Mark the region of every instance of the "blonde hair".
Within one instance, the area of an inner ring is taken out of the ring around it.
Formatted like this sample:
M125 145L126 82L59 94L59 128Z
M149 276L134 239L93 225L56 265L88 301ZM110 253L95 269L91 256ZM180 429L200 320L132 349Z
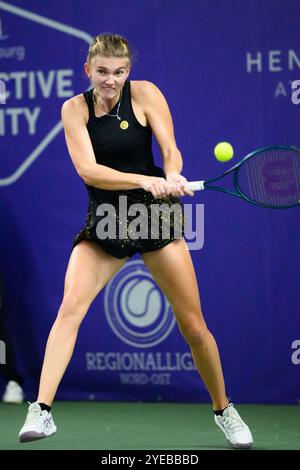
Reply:
M114 57L127 58L130 65L131 64L132 58L131 48L127 40L123 37L119 35L108 33L103 33L96 36L91 44L89 48L87 59L87 62L89 65L93 57L100 55L107 57Z

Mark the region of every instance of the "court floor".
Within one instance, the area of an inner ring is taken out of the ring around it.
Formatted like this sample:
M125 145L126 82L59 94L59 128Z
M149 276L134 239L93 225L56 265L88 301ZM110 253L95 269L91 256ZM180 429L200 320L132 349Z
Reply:
M223 434L215 425L210 405L201 404L90 402L55 402L53 414L58 430L56 434L49 438L33 442L20 444L18 440L18 432L24 421L28 404L14 405L0 404L0 450L14 450L97 450L101 449L110 450L116 449L139 450L153 449L160 450L230 450ZM255 450L300 450L300 406L246 405L236 405L238 410L251 429L253 436Z

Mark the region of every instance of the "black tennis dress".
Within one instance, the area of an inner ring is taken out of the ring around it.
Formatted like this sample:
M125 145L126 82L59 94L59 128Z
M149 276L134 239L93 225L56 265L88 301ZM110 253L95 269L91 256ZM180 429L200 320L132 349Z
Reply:
M94 187L86 184L89 198L89 202L85 226L74 239L72 249L82 240L95 242L111 255L118 258L130 257L138 253L143 253L156 250L161 248L178 238L182 238L184 230L183 213L182 205L179 199L171 196L163 199L155 199L151 193L142 189L120 190L108 190ZM152 132L151 127L141 125L136 118L133 111L131 100L130 81L126 81L122 90L121 101L118 113L121 119L107 115L95 117L93 98L93 89L83 93L89 110L89 119L87 123L87 128L92 144L97 163L122 172L127 172L152 176L165 177L163 170L155 165L152 150ZM118 102L109 114L117 114Z

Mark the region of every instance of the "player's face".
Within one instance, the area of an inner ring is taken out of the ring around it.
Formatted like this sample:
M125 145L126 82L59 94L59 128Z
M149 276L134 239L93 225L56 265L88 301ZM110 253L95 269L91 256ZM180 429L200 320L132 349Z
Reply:
M92 59L90 64L85 64L85 70L97 92L105 100L110 100L119 95L119 91L123 86L130 72L130 66L127 58L107 57L97 55Z

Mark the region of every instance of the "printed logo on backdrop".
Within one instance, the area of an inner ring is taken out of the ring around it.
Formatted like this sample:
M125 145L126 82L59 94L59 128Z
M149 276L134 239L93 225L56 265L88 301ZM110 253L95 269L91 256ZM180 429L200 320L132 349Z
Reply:
M292 90L292 94L291 99L292 97L292 103L296 105L299 105L300 103L300 80L296 80L291 83Z
M5 138L5 160L1 161L0 178L0 187L15 183L30 167L45 150L62 129L62 124L60 118L60 109L63 102L78 92L83 91L87 84L81 71L87 48L86 44L91 42L92 36L82 31L25 9L17 7L6 2L0 1L0 57L2 66L0 73L0 93L1 97L0 108L0 141ZM70 61L73 56L70 52L70 47L78 49L83 55L77 54L75 59L79 64ZM86 45L80 46L83 40ZM70 35L73 39L70 44Z
M1 80L0 81L0 104L5 104L6 102L6 89L5 82Z
M296 339L292 342L291 347L293 350L293 352L291 356L291 360L292 364L297 365L299 365L300 363L300 340L298 339Z
M104 306L106 318L113 332L124 342L128 344L139 348L152 347L164 341L173 329L176 322L170 306L165 297L157 287L153 278L141 260L128 262L110 282L105 289Z
M4 341L2 340L0 340L0 365L5 365L6 363L6 345Z
M290 49L286 50L276 49L262 52L262 51L251 51L246 52L246 69L247 73L252 75L259 74L269 75L270 79L270 84L267 89L271 91L272 96L276 98L282 97L290 99L294 105L299 103L298 98L299 92L294 90L299 87L300 63L300 50ZM291 80L287 79L287 74L291 74ZM272 76L274 79L272 82Z
M6 34L4 34L2 26L2 21L0 17L0 41L7 39L9 36ZM2 53L3 49L1 48L0 58L2 58Z

